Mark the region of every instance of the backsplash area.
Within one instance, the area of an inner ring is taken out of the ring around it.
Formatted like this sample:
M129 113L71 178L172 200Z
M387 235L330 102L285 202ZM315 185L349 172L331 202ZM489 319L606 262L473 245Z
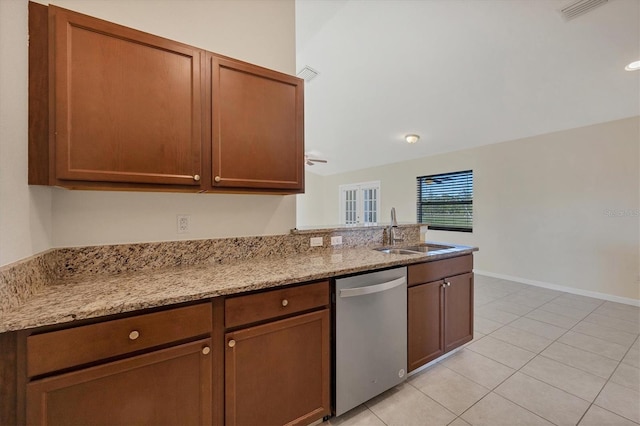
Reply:
M57 254L55 250L50 250L45 252L0 268L0 313L6 310L11 309L23 303L26 299L54 281L56 275L55 271L57 267Z
M20 305L30 296L46 286L76 274L115 274L126 272L158 269L166 267L222 263L274 256L284 256L313 251L330 250L361 246L382 246L386 240L386 229L382 227L355 227L343 228L294 230L289 234L283 235L263 236L126 244L53 249L27 259L0 268L0 313ZM405 243L420 242L420 225L400 225L399 230ZM323 237L323 247L311 247L309 242L311 237ZM330 246L331 236L342 236L342 245Z

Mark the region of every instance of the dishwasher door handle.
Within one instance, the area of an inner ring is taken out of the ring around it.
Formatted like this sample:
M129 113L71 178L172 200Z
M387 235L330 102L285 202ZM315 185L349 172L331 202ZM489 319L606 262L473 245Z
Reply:
M406 277L402 277L397 279L383 283L375 285L360 287L345 289L340 289L340 297L343 298L359 296L381 292L392 289L399 286L403 285L406 281Z

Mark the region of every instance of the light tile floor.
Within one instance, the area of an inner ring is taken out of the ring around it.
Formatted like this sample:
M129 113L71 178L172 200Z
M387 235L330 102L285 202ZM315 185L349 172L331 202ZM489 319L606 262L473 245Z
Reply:
M470 425L640 425L640 308L526 285L494 278L475 275L475 339L450 356L420 372L409 377L407 381L338 418L333 418L322 424L351 426Z

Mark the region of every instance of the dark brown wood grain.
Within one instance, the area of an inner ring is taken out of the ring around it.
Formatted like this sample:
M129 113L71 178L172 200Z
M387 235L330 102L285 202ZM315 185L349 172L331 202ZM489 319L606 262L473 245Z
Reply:
M318 311L233 332L226 335L225 382L225 425L261 425L308 424L330 414L330 347L329 343L330 323L329 309ZM233 346L229 345L230 340L234 342Z
M443 280L412 286L408 290L408 331L407 335L408 343L408 370L411 371L437 358L445 353L444 343L443 308Z
M439 280L447 277L473 271L473 255L465 255L457 257L418 264L408 266L408 286Z
M27 372L29 377L36 376L71 367L78 366L100 360L211 333L211 303L202 304L146 314L67 329L29 336L27 340ZM133 341L129 336L134 330L140 335Z
M293 192L304 192L304 83L302 79L217 55L207 53L208 74L211 82L212 142L212 186L222 188L265 188L289 190Z
M54 185L71 189L231 193L287 194L304 192L304 82L299 78L219 55L194 47L61 8L30 3L29 180L29 184Z
M212 300L213 312L213 318L212 339L215 343L212 348L213 376L212 406L213 416L213 424L219 426L224 426L224 383L225 375L224 371L225 365L225 349L224 340L225 336L224 325L224 298L218 297Z
M29 145L28 152L28 184L49 185L49 97L48 58L48 7L31 1L28 6L29 19L28 23L29 29L29 66L28 141Z
M473 271L473 255L466 255L458 257L411 265L408 266L408 369L411 371L472 340L473 336L473 312L474 306Z
M212 384L211 365L211 353L203 350L212 346L210 338L82 370L32 382L27 385L27 424L54 425L88 424L97 425L131 424L148 425L196 425L211 424L211 388Z
M329 305L329 281L321 282L276 290L272 290L243 296L230 297L225 300L225 328L230 328L272 319ZM286 299L286 306L282 305Z
M444 299L445 304L444 309L444 348L446 352L456 348L473 339L473 310L474 304L473 297L474 293L473 278L473 273L468 273L451 277L445 279L445 282L451 284L444 287L445 296Z
M0 425L11 425L18 424L17 402L18 390L17 341L16 332L10 333L0 333Z
M48 6L55 25L52 39L55 55L52 81L55 86L55 122L54 145L57 181L84 181L145 183L201 186L201 179L193 177L201 175L202 123L202 82L201 69L205 51L190 46L53 6Z

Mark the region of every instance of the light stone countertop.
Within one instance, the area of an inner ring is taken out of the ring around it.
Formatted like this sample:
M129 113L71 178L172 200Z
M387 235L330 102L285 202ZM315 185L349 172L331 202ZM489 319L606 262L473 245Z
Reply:
M87 319L227 295L322 279L394 266L437 260L471 253L478 248L448 244L454 248L421 254L399 255L382 253L366 247L329 250L286 256L275 256L235 262L193 266L184 266L109 275L93 275L75 276L61 280L39 291L18 307L0 315L0 332L20 330Z

